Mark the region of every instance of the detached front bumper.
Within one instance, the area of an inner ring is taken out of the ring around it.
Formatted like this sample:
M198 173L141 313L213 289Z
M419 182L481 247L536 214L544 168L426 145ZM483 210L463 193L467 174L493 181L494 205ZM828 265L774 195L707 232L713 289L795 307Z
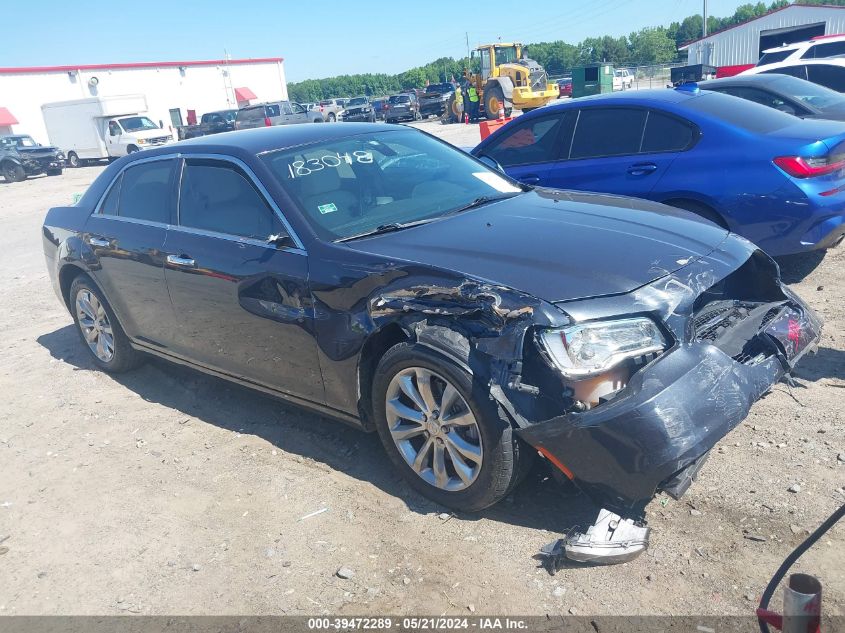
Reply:
M805 353L815 349L820 335L820 321L808 308L791 303L758 334L771 346L772 354L752 365L730 357L714 345L704 342L686 343L671 350L632 376L624 392L612 400L586 412L568 414L522 428L517 433L527 442L568 469L576 483L600 505L624 516L640 517L645 506L659 489L665 489L679 497L685 491L710 449L746 417L752 404L783 377Z

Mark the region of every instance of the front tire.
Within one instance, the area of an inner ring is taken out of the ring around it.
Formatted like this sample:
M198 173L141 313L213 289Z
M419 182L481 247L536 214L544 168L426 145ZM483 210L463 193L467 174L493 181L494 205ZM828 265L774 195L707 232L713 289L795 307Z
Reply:
M72 282L69 294L71 310L78 332L83 343L88 350L94 363L102 370L112 373L121 373L136 367L142 360L140 353L133 349L127 337L107 301L88 275L81 274Z
M485 88L484 93L484 101L486 118L489 120L494 120L498 118L499 109L505 109L505 101L503 91L500 85L494 84Z
M390 349L380 361L374 377L372 402L375 423L381 440L392 462L414 489L437 503L462 511L474 512L493 505L507 495L519 480L533 454L515 435L505 415L490 397L484 384L476 384L471 375L453 362L425 347L416 344L402 343Z
M68 167L69 166L73 168L78 168L82 164L78 156L75 152L69 152L67 156Z
M329 113L328 118L328 122L335 122L336 120L336 115L333 113Z
M127 155L132 154L139 151L138 147L134 145L129 145L127 148Z
M20 182L26 179L26 173L23 167L19 165L8 161L0 165L0 170L1 171L5 181L9 183Z

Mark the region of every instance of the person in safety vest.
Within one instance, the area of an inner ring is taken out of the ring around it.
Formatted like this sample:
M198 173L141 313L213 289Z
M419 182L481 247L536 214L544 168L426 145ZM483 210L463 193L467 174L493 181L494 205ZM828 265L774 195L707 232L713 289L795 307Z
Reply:
M479 107L479 96L475 86L471 83L467 90L467 94L469 102L469 117L470 121L475 121L478 119Z
M463 91L460 86L456 86L455 89L454 112L449 114L454 118L455 116L458 123L462 122L464 114L464 106Z

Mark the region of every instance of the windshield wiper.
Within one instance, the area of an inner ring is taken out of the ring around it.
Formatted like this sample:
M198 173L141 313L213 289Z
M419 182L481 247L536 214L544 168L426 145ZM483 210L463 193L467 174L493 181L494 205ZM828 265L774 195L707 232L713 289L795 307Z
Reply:
M337 239L335 242L345 242L365 237L387 233L401 230L428 223L437 218L426 218L428 219L419 220L411 222L401 223L396 222L380 225L374 229L357 234Z
M443 215L451 215L479 207L492 202L511 198L520 194L515 192L511 193L498 195L487 195L478 197L471 202L463 206L451 210Z

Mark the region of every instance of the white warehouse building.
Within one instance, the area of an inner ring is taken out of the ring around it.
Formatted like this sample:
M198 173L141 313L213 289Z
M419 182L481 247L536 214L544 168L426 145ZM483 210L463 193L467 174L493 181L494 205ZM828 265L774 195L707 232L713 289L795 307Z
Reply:
M17 68L0 68L0 133L26 133L45 145L49 142L41 108L44 103L75 100L100 96L145 95L150 118L175 134L175 127L193 122L205 112L233 108L258 102L287 99L287 88L282 58L262 58L192 61L176 61Z
M845 7L821 5L810 6L792 4L748 21L713 33L680 46L679 50L688 52L688 64L706 64L718 67L755 64L764 50L825 35L845 34Z

